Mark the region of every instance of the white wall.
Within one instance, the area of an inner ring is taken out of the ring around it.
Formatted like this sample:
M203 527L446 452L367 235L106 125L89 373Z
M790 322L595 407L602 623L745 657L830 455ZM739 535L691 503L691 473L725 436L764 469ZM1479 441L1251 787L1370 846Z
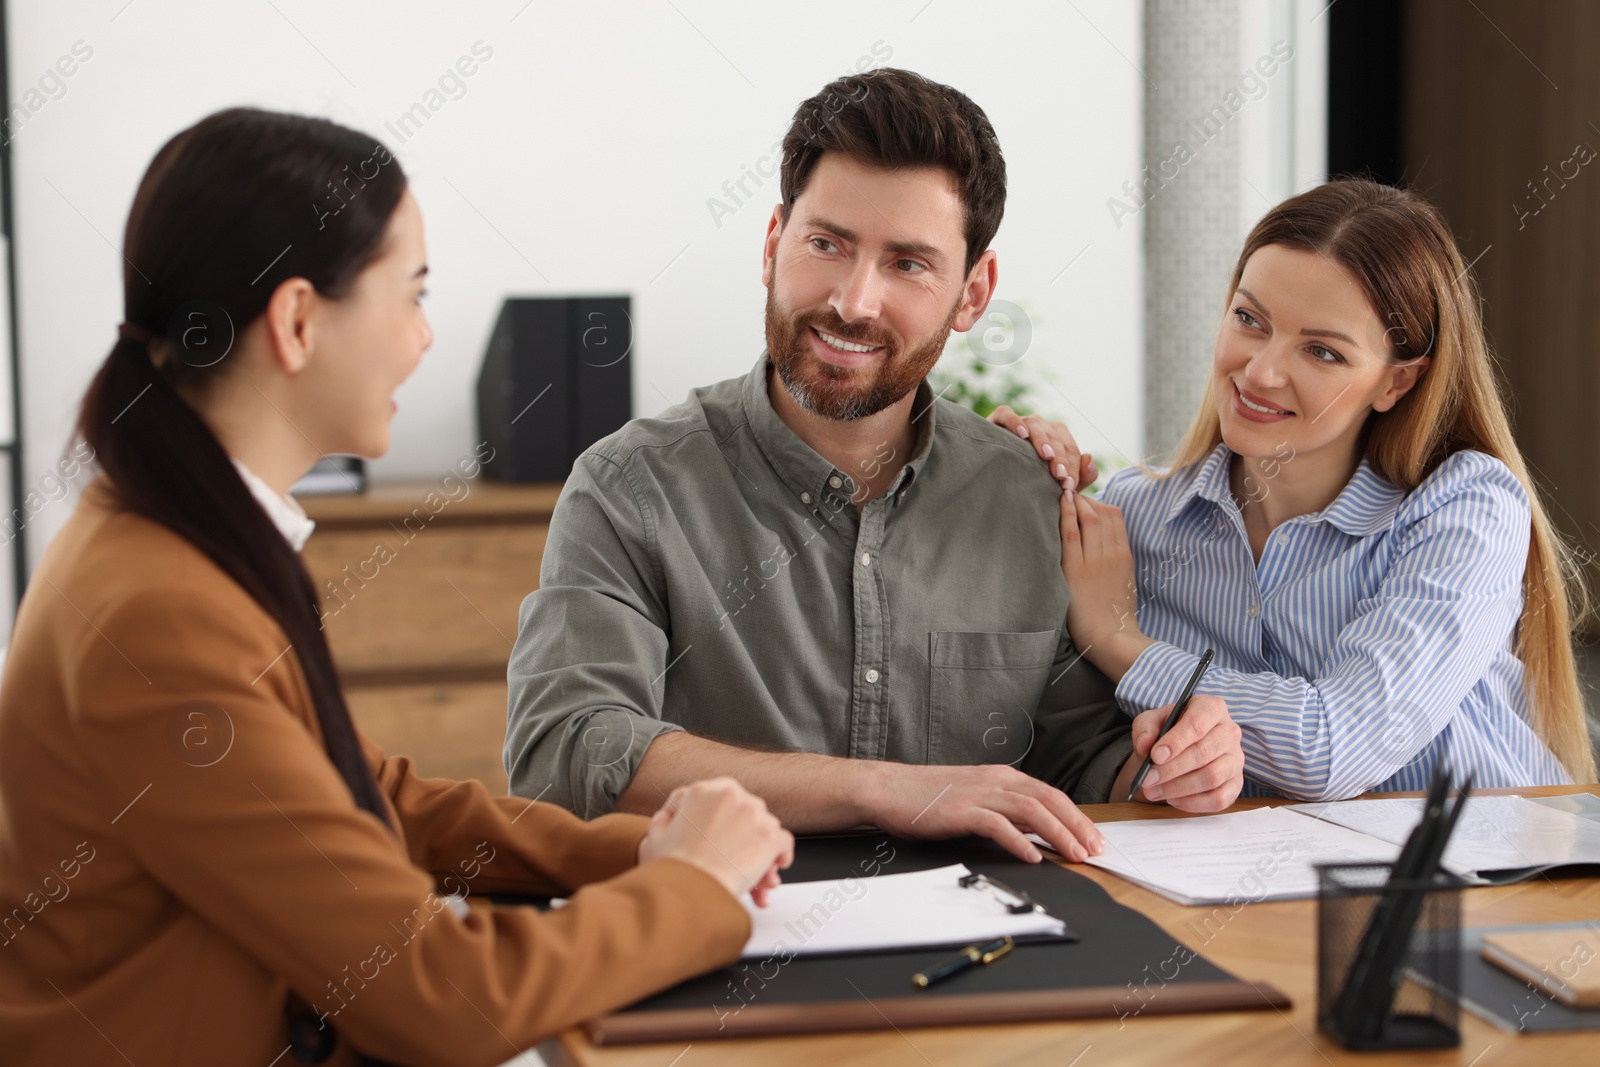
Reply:
M251 104L325 115L381 136L408 170L428 224L433 348L399 394L392 453L372 467L374 478L438 477L476 440L471 388L498 305L506 295L629 291L635 300L635 414L655 413L680 400L691 387L747 371L762 345L761 234L778 191L776 176L719 227L706 202L772 148L798 101L874 54L961 88L989 112L1012 174L1007 214L999 236L1000 296L1025 306L1036 328L1030 359L1046 365L1093 423L1075 420L1087 448L1140 451L1141 304L1139 232L1108 224L1104 198L1140 166L1140 5L1126 0L962 4L955 0L759 5L722 0L633 0L582 5L520 0L386 3L297 0L104 0L82 3L11 3L11 96L15 103L78 41L93 54L17 128L14 147L24 448L35 483L66 447L77 399L111 344L121 310L118 251L132 193L153 152L174 132L220 106ZM388 127L480 40L494 54L405 144ZM70 511L65 502L45 508L30 524L32 559ZM1072 419L1074 411L1059 401L1046 410Z

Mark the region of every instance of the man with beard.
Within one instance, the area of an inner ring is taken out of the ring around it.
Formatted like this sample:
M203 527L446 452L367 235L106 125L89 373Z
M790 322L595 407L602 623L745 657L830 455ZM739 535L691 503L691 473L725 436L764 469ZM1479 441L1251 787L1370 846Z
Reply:
M1005 167L987 116L963 94L905 71L887 69L840 79L800 106L783 146L782 203L773 211L763 252L767 348L749 375L693 391L688 402L658 418L635 420L577 461L553 517L539 588L524 601L512 663L505 761L514 793L564 804L588 818L616 809L672 817L662 807L674 787L716 774L736 777L797 833L870 825L911 837L985 834L1028 860L1040 855L1023 833L1032 830L1074 861L1100 850L1104 840L1073 803L1122 799L1169 708L1126 718L1107 679L1080 659L1063 629L1068 597L1061 570L1061 488L1023 440L932 394L924 382L952 329L966 331L981 318L998 277L991 242L1004 209ZM1140 797L1200 812L1229 806L1243 785L1239 732L1219 699L1198 697L1161 745Z

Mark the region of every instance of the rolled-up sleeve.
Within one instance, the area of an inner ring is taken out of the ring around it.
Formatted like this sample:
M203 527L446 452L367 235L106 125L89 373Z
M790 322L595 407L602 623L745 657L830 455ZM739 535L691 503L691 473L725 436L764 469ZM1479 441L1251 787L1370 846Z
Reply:
M513 793L562 805L588 819L613 811L655 737L682 727L662 719L663 678L669 658L668 616L651 511L617 462L590 451L576 462L553 515L540 573L540 588L523 600L518 635L508 666L508 725L503 757Z

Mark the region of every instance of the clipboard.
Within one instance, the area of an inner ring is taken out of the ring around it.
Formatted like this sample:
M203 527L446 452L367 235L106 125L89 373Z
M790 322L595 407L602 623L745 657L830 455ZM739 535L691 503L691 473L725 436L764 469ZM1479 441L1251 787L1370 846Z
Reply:
M1026 864L983 838L927 843L873 834L800 839L787 879L813 881L930 869L955 863L1020 892L1069 923L1077 941L1019 942L1007 959L965 972L921 991L911 986L911 976L949 956L948 947L837 956L798 956L782 962L742 960L584 1025L591 1043L606 1045L932 1026L979 1025L1095 1017L1132 1019L1156 1014L1289 1008L1290 999L1272 986L1235 977L1183 945L1147 917L1116 902L1095 882L1052 863Z
M959 863L925 870L878 874L875 878L856 877L810 881L787 880L770 894L767 906L759 909L746 898L745 907L752 921L751 936L740 958L742 962L787 963L791 957L857 955L939 948L954 949L1009 936L1015 944L1078 940L1068 923L1023 891Z

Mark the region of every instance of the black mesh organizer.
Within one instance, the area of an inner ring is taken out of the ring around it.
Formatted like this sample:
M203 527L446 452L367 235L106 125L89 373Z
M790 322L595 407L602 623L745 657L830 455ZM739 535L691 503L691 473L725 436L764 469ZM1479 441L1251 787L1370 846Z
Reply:
M1317 917L1318 1027L1348 1049L1367 1050L1455 1047L1460 1044L1458 1003L1452 991L1458 988L1460 880L1442 871L1431 878L1389 884L1390 863L1320 865ZM1363 943L1371 941L1373 928L1401 915L1401 924L1391 927L1390 942L1375 959L1370 942L1364 958Z

